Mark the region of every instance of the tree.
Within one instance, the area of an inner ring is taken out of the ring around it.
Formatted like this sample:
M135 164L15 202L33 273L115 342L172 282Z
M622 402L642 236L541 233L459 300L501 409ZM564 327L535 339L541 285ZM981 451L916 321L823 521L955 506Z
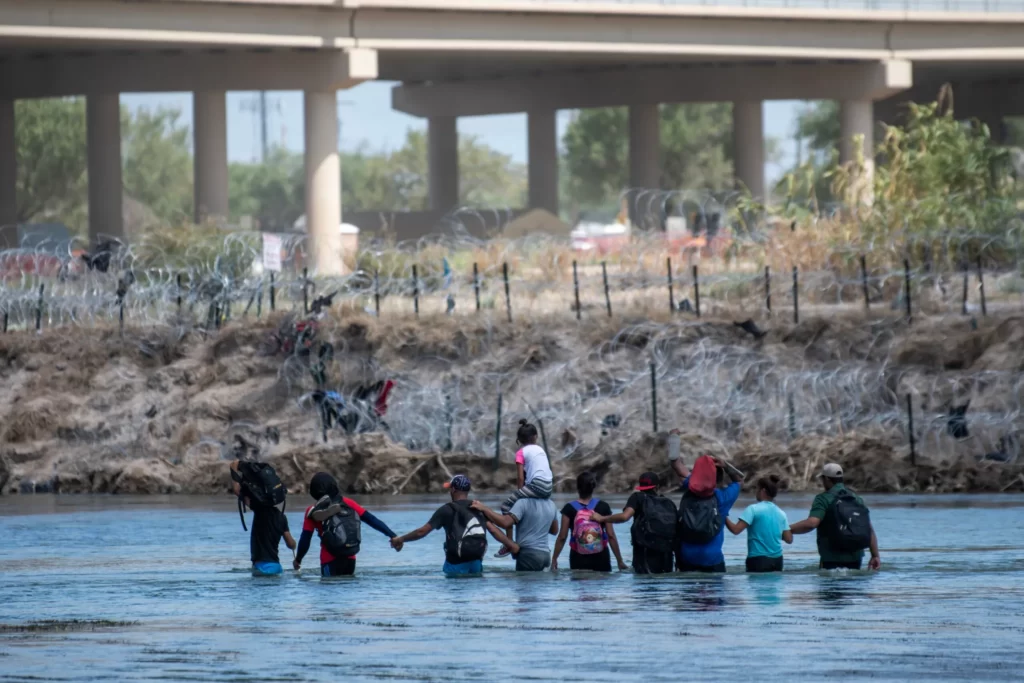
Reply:
M838 147L841 135L840 128L839 103L832 100L810 102L800 110L797 119L797 136L801 142L806 140L810 149L818 153L819 160L827 159L829 154Z
M148 207L161 224L178 224L191 221L193 213L193 167L189 128L179 123L180 112L175 109L159 108L153 111L141 109L133 115L122 107L121 123L124 191L126 195Z
M289 152L282 148L276 147L271 149L267 160L262 163L234 163L229 166L229 212L234 219L246 215L255 217L262 228L270 230L287 230L304 211L304 164L302 155Z
M15 107L15 133L17 176L18 222L61 221L76 229L84 228L86 219L87 189L85 142L86 138L85 107L84 99L41 99L17 100Z
M480 142L475 136L461 136L459 140L460 200L466 206L489 208L519 208L525 206L527 201L527 170L524 165L513 162L510 156L501 153Z
M18 222L61 221L80 234L86 230L88 217L88 194L85 101L81 98L17 100L15 111L18 209ZM178 124L178 111L162 109L151 112L144 110L133 114L122 108L121 114L123 178L126 194L147 206L161 222L180 222L190 217L192 201L192 167L188 128Z
M732 160L732 126L731 103L664 104L659 108L661 147L661 188L722 190L731 187L733 181ZM565 169L570 177L566 186L569 202L585 209L607 204L615 200L621 191L629 187L629 156L628 109L624 107L582 110L574 118L564 134Z
M344 211L420 211L428 208L428 154L426 136L423 132L410 130L402 147L390 152L372 152L365 145L353 153L342 154L342 203ZM266 164L231 164L231 216L251 215L257 217L264 228L285 229L304 212L304 176L302 155L275 148ZM481 143L474 136L462 136L459 141L460 201L463 205L483 207L521 207L526 200L526 169L520 164L513 163L511 158Z

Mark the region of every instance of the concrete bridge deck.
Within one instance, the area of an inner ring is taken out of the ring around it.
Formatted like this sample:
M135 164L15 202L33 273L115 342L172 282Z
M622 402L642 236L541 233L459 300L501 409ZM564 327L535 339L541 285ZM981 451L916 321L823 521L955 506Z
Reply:
M556 109L629 105L631 183L638 187L657 187L660 174L657 105L664 102L733 101L737 185L764 196L761 102L767 99L836 99L842 103L843 159L871 149L875 120L891 118L899 101L931 97L942 82L954 81L959 111L997 125L1001 117L1024 112L1019 84L1024 60L1024 0L739 0L734 2L581 0L0 0L0 226L14 216L13 101L20 98L86 95L88 103L91 232L119 234L120 151L116 101L120 92L195 91L196 217L224 215L228 209L224 94L229 90L294 89L306 92L307 209L314 250L325 254L316 266L329 273L340 267L335 234L341 216L335 92L372 79L398 81L392 100L397 109L429 119L431 208L444 212L458 201L457 116L528 111L530 205L558 211Z

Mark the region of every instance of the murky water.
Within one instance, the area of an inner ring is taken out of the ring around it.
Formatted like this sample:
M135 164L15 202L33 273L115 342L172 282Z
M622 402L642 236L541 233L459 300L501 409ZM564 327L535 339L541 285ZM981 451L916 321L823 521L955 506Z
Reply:
M783 575L749 576L742 573L745 539L728 537L725 548L730 573L723 577L543 574L517 577L509 560L488 560L484 578L446 579L440 574L442 533L436 533L396 554L376 532L367 528L355 578L323 580L318 576L316 541L301 575L255 580L248 572L248 539L229 498L32 497L0 499L0 680L208 680L225 681L320 680L567 680L816 680L822 678L910 680L1021 680L1024 672L1024 497L869 497L885 563L882 573L827 574L816 571L813 535L800 537L786 554L787 571ZM423 524L443 498L360 499L401 534ZM113 620L132 624L83 631L27 632L7 628L45 619ZM811 498L779 498L793 521L803 518ZM300 500L287 513L294 532L300 528ZM626 524L619 531L629 554Z

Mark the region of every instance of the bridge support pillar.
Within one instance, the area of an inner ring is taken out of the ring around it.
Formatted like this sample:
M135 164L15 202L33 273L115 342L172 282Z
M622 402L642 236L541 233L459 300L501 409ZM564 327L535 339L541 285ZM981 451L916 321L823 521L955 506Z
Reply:
M95 243L101 235L120 239L124 237L120 112L119 93L88 94L86 102L88 195L88 222L90 242Z
M629 180L631 187L639 189L654 189L660 187L660 122L658 104L639 104L629 106Z
M629 140L629 180L630 188L628 209L630 220L633 225L640 225L643 215L647 214L647 207L642 205L650 202L643 202L644 190L660 189L661 166L660 159L660 125L659 106L655 104L634 104L629 106L628 120ZM652 196L647 194L648 199Z
M334 276L344 274L345 270L342 254L340 227L342 215L341 196L341 170L338 149L338 127L336 91L304 91L305 157L305 189L306 221L308 234L307 261L313 272L321 276Z
M869 100L842 100L840 104L840 163L854 162L863 155L864 175L859 180L859 188L855 190L862 202L870 204L873 200L873 191L872 186L875 162L874 157L874 123L873 102Z
M765 201L763 112L761 101L735 101L733 107L734 175L737 188L747 190L756 201Z
M229 209L228 194L228 169L226 115L226 91L196 91L193 96L194 154L194 219L197 224L208 220L223 220L227 218Z
M14 107L13 99L0 98L0 248L17 246L16 154Z
M529 207L544 209L558 216L559 209L556 113L554 109L528 112L528 181Z
M459 206L459 179L457 120L455 116L437 116L428 118L428 184L430 208L436 211L451 211Z

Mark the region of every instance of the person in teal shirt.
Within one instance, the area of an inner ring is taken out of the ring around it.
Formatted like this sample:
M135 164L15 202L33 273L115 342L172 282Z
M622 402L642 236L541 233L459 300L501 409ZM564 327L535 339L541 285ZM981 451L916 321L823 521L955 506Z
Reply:
M793 538L786 514L773 502L778 492L779 478L774 475L759 479L757 486L757 503L748 506L742 513L738 522L733 522L726 517L727 528L736 536L747 529L748 553L746 560L746 569L748 573L761 573L783 571L783 563L782 540L791 545Z

